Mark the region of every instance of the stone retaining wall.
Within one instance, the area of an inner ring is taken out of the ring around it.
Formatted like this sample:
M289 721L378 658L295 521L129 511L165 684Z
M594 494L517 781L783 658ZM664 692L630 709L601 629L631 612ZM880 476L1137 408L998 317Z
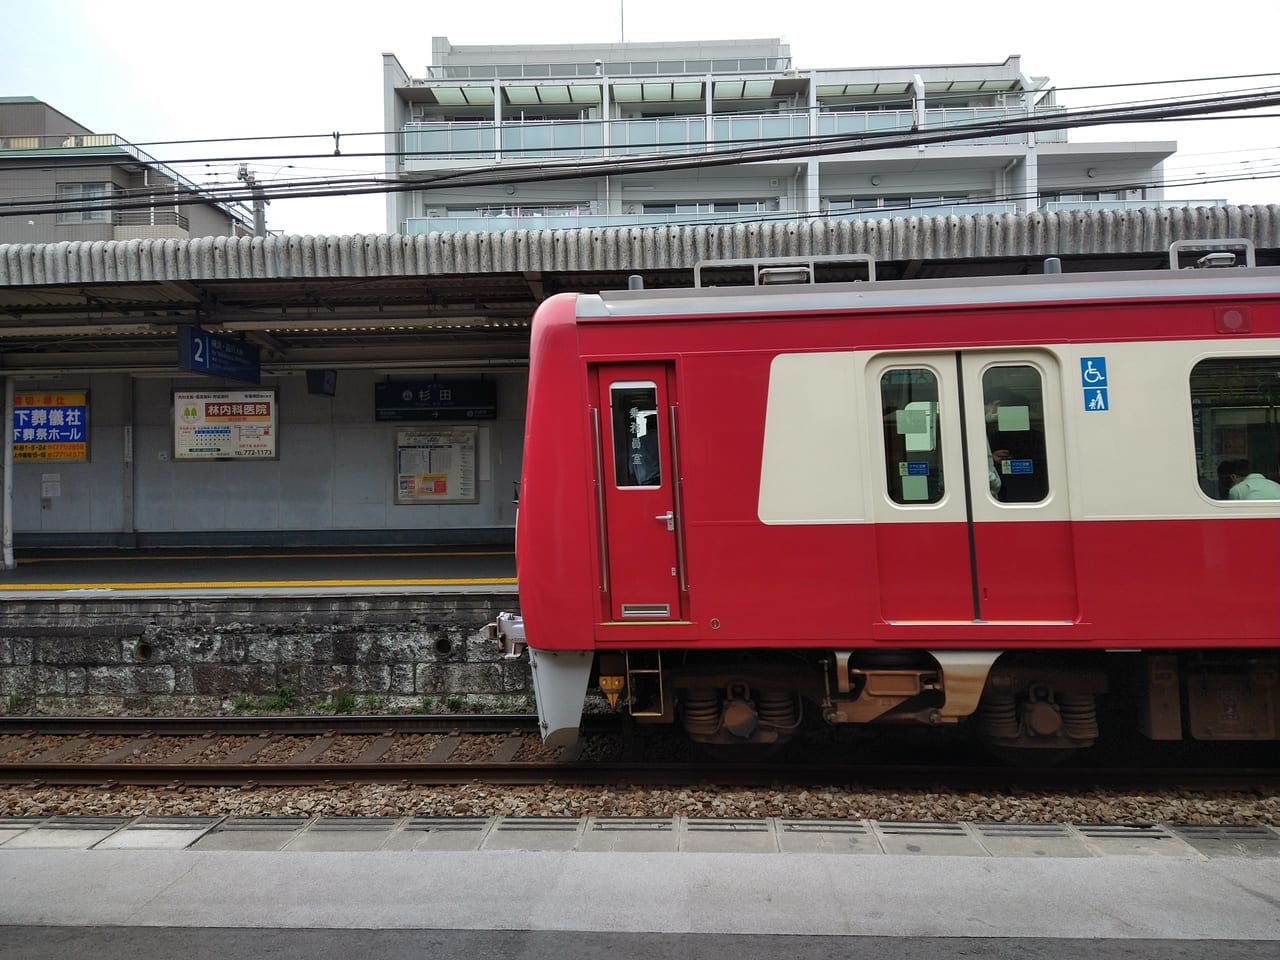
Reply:
M0 714L166 714L340 710L347 712L460 710L522 710L532 705L528 658L505 659L500 644L483 629L502 610L515 610L511 595L397 596L190 600L17 602L0 605Z

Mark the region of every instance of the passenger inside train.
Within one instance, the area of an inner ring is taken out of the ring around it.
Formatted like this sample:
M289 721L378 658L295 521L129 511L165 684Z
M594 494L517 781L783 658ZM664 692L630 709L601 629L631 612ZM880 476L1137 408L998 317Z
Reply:
M1249 460L1242 458L1222 461L1218 467L1220 488L1227 491L1227 500L1273 500L1280 499L1280 484L1252 470Z
M999 478L999 485L992 483L993 497L1004 503L1033 503L1043 501L1048 496L1048 483L1042 406L1038 373L1029 367L995 367L984 375L984 395L987 435L991 459ZM998 380L1019 379L1032 396L1020 393Z
M1212 499L1223 501L1280 499L1280 406L1280 357L1244 357L1234 356L1201 360L1191 371L1191 419L1197 468L1201 489Z

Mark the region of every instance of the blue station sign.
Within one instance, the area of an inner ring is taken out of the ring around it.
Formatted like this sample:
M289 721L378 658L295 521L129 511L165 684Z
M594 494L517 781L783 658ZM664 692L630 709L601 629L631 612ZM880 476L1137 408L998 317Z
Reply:
M256 384L260 384L260 350L255 344L211 333L194 326L185 325L178 328L177 351L179 369L219 377Z

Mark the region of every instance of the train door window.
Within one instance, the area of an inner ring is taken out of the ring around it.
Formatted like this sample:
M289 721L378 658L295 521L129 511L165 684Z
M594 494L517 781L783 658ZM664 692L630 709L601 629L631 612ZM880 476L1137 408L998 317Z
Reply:
M1044 421L1043 389L1039 370L1027 364L989 367L983 374L982 381L987 437L988 481L990 496L1000 503L1036 503L1044 500L1049 492Z
M887 489L891 499L898 504L936 503L943 497L944 482L939 415L939 392L937 376L930 370L919 367L887 370L881 378L881 394Z
M1194 367L1189 378L1196 461L1199 485L1207 496L1220 500L1280 499L1280 412L1280 357L1240 358L1205 359Z
M651 381L616 382L610 386L610 397L615 477L617 487L652 487L661 485L661 468L659 422L657 407L657 386Z

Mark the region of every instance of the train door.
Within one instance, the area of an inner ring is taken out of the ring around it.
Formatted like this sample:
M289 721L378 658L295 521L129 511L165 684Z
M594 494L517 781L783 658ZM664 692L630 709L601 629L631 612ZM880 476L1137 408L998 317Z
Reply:
M679 568L680 522L672 431L675 422L671 400L670 366L664 364L628 364L597 367L599 423L598 458L607 567L605 588L608 594L611 616L616 620L667 620L680 618L681 577Z
M986 484L974 483L971 493L974 547L977 560L975 592L983 620L1072 622L1078 615L1073 534L1071 527L1061 379L1056 357L1045 351L968 352L961 357L964 381L964 409L970 441L967 452L971 475L987 474Z
M889 622L1063 622L1075 619L1077 610L1058 369L1053 355L1036 351L884 354L868 360L868 402L881 418L882 481L875 511L882 617Z
M880 449L870 459L881 464L879 490L874 513L882 617L888 621L970 621L974 616L973 584L965 491L964 458L957 413L957 367L954 353L883 355L869 359L866 378L868 407L880 429L873 442Z

